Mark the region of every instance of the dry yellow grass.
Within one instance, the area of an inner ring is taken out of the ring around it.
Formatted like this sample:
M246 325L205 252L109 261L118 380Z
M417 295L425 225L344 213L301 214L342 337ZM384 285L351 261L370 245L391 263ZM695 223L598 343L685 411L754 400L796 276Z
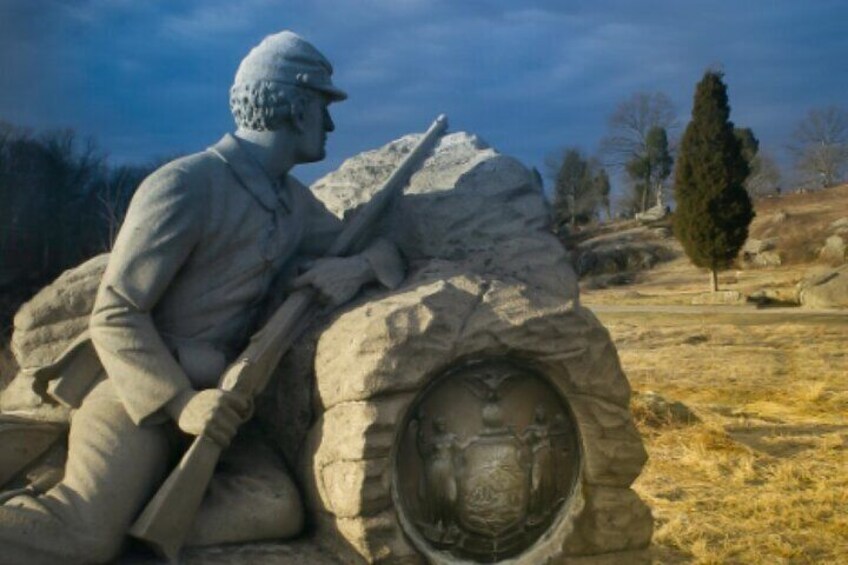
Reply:
M658 563L848 563L848 356L846 352L848 316L816 320L737 315L677 315L620 313L599 315L612 334L634 391L655 391L670 400L681 400L701 418L700 424L655 426L644 420L638 422L651 458L634 487L653 508L655 518L654 557Z

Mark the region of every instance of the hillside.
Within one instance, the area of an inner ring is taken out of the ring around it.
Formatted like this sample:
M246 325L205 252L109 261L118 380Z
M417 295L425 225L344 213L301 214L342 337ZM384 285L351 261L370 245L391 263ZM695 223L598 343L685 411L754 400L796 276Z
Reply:
M718 300L736 306L691 306L710 297L707 273L692 266L675 240L662 230L663 223L618 222L582 232L573 241L576 254L594 252L595 260L576 260L576 266L592 264L595 270L582 276L582 299L609 329L634 392L632 408L649 454L648 464L634 487L651 506L655 521L652 551L654 562L665 564L757 563L843 563L848 552L848 473L848 360L844 345L848 324L848 313L794 308L756 309L745 302L759 292L790 304L797 300L796 285L808 271L828 267L818 253L826 239L840 230L847 241L848 185L822 191L756 200L749 249L762 249L766 264L778 257L781 265L759 266L740 257L738 268L721 273ZM633 269L649 254L669 256L645 269ZM616 273L606 272L617 265L625 266Z
M721 296L711 298L728 303L744 303L747 297L767 296L786 305L797 301L797 284L810 272L836 263L818 256L828 237L836 235L848 242L848 184L820 191L788 194L755 200L755 215L746 249L763 253L741 253L735 268L719 274ZM573 249L575 267L581 276L582 297L587 304L687 304L708 299L708 274L692 265L670 232L670 221L666 219L646 224L632 220L612 222L577 232L566 245Z

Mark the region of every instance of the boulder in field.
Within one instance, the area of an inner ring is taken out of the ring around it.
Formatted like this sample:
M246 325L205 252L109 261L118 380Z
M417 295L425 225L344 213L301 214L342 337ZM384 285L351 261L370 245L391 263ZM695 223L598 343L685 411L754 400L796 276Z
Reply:
M801 281L798 286L798 294L801 305L807 308L826 309L841 309L848 308L848 265L844 265L835 269L828 269L822 268L814 270Z

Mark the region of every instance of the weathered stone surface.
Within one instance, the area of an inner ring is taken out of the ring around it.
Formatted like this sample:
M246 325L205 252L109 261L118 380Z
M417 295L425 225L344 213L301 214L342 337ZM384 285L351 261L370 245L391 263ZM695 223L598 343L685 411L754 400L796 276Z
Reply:
M726 290L722 291L709 292L696 295L691 300L691 304L696 305L729 305L744 304L746 300L745 296L740 291Z
M453 261L468 273L489 273L513 278L572 297L576 297L576 281L562 245L549 231L550 213L535 175L513 158L499 154L478 137L464 132L446 135L415 174L384 223L384 229L400 247L415 269L423 261L437 259ZM414 134L394 141L379 149L361 154L348 160L335 172L317 181L311 188L334 214L343 217L368 200L419 138Z
M69 411L64 407L47 404L33 389L33 378L28 371L51 363L66 349L77 336L86 331L97 288L108 259L108 254L103 254L61 274L55 281L43 289L20 308L15 317L11 345L14 356L21 370L0 395L0 412L18 414L37 420L58 422L69 420Z
M396 501L392 503L393 452L402 422L433 378L463 359L504 358L519 360L546 376L570 406L581 441L581 487L570 503L571 509L531 551L535 562L558 562L579 514L588 532L568 546L574 554L605 553L637 548L650 537L650 517L627 486L635 479L647 457L628 410L630 391L608 333L591 313L568 300L513 279L502 280L458 272L454 263L436 260L413 275L403 287L386 296L358 304L335 318L319 339L315 362L317 418L302 454L300 474L312 513L325 516L330 532L344 539L369 561L416 555L398 521ZM607 529L625 521L625 535L615 543ZM584 503L595 510L589 517L578 511ZM649 520L640 531L634 522ZM615 504L626 517L615 516Z
M747 259L753 267L763 268L776 267L782 265L782 258L779 252L775 251L766 251L751 256Z
M579 276L610 274L639 271L651 269L659 263L671 259L674 255L665 245L653 243L649 241L641 242L613 242L588 248L578 248L575 268Z
M821 260L837 264L840 264L844 262L848 253L848 248L844 239L839 235L832 235L826 239L824 246L819 250L819 257Z
M776 267L782 265L782 259L779 253L775 249L777 238L771 238L763 240L753 238L749 238L746 242L741 251L742 260L747 267L762 268Z
M317 479L309 490L324 508L340 518L371 515L391 507L389 456L395 439L397 423L414 396L409 394L389 397L380 402L349 402L336 405L322 415L314 428L321 430L319 445L307 446L306 452L315 454L304 461L309 475Z
M679 401L671 401L652 391L634 394L631 405L634 414L648 424L654 426L677 425L686 425L698 422L699 418L686 405Z
M808 308L848 308L848 265L833 269L818 269L813 271L799 283L799 297L801 305Z
M569 392L599 396L626 407L629 396L629 387L621 371L607 332L589 311L540 291L531 292L519 282L487 281L477 277L452 274L449 270L430 283L437 271L428 271L426 277L415 279L394 294L343 313L321 336L315 361L318 398L325 410L339 403L363 400L379 395L417 391L448 360L474 355L498 354L507 351L523 352L551 372L561 373Z
M647 455L638 432L633 423L629 410L594 397L579 395L569 395L570 405L580 426L584 457L584 480L586 485L599 485L617 487L627 487L637 478L647 459Z
M752 238L746 239L746 241L742 249L742 254L757 254L774 249L776 242L776 238L771 238L763 240Z
M650 222L659 220L665 217L668 213L667 207L662 204L658 204L643 212L635 213L635 219L644 222Z
M747 297L747 302L755 304L759 306L778 305L783 305L787 306L792 305L796 306L800 304L797 288L794 287L790 288L764 288L751 292Z
M329 526L340 533L345 541L354 547L359 557L370 563L382 562L403 564L417 564L426 562L422 556L411 547L397 524L397 520L394 510L390 510L360 519L330 518Z
M239 545L228 545L186 549L181 556L180 563L187 565L342 565L346 562L333 552L323 547L314 539L300 539L283 542L270 542ZM120 561L121 565L163 565L164 561L139 552L122 555Z
M650 510L632 490L603 487L586 487L586 504L575 524L575 535L569 537L565 547L566 554L576 556L597 553L601 554L616 551L638 550L645 548L649 545L653 529L653 522Z
M87 329L97 288L108 259L108 253L93 258L75 268L66 271L21 307L14 319L14 332L12 338L12 349L19 366L23 369L40 367L53 361L69 344L74 338Z
M676 257L677 253L666 240L671 236L671 229L665 225L657 227L638 226L610 233L606 233L579 243L573 253L573 258L577 274L582 278L589 276L596 277L603 275L612 275L635 272L650 269L658 264Z

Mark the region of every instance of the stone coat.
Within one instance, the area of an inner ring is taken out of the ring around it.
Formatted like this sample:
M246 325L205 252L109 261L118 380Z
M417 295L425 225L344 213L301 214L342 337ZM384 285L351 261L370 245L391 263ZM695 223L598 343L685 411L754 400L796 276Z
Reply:
M228 135L208 150L173 161L146 178L134 197L104 273L92 313L89 336L81 336L54 365L41 371L36 380L44 381L60 375L50 387L54 397L72 406L79 403L101 362L132 420L138 424L162 422L167 418L161 408L185 388L213 388L226 366L245 345L261 314L270 289L290 277L300 256L320 256L341 229L341 222L324 208L306 187L290 176L280 183L274 182L259 164L244 151L235 137ZM403 270L396 249L383 240L364 252L382 283L393 286L399 283ZM94 361L90 344L94 346L100 363Z

